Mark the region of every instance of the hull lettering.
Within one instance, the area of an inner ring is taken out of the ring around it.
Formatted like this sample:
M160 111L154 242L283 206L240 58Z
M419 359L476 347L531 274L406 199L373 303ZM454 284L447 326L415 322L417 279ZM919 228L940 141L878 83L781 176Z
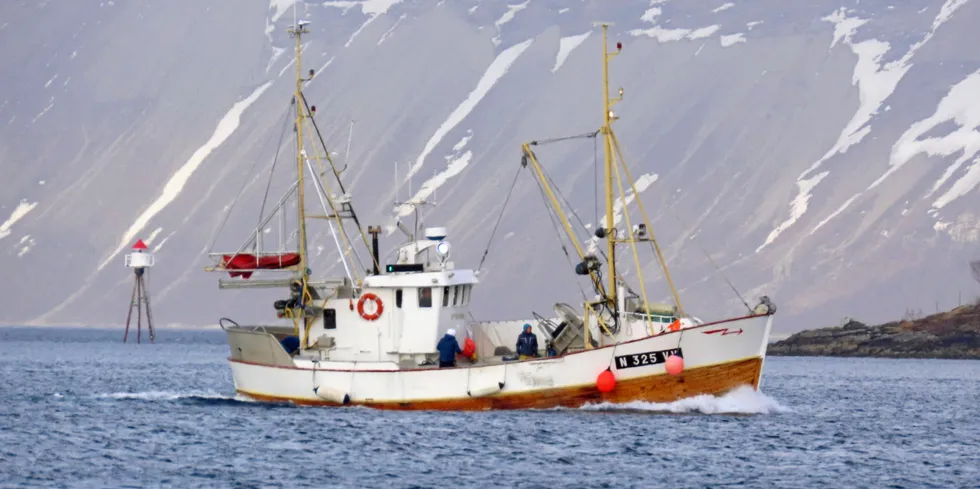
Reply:
M668 356L677 355L683 357L682 352L680 348L666 350L647 352L635 354L616 356L614 360L614 364L617 369L622 369L646 366L655 365L665 363Z

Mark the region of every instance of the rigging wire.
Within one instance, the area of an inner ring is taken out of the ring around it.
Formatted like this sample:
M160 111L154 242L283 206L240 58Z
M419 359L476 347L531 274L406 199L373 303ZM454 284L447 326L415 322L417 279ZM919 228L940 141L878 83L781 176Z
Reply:
M306 158L307 167L311 174L318 198L325 213L332 211L334 215L331 219L336 220L344 239L346 245L346 250L342 248L337 240L333 225L333 220L329 221L330 230L334 237L338 247L338 252L349 257L352 252L357 266L363 269L364 267L359 255L356 250L346 228L340 218L340 212L345 209L342 204L339 211L332 198L327 194L327 190L323 182L320 177L325 173L319 154L319 149L314 149L318 168L321 170L319 176L314 169L309 157ZM312 135L312 131L308 131L311 147L315 147L316 144ZM350 275L346 259L342 258L345 270L350 278L353 279ZM326 210L329 203L330 211ZM355 272L354 277L360 278ZM325 145L323 151L328 151ZM332 160L327 160L332 164ZM351 266L356 265L352 262ZM348 205L347 210L351 207Z
M346 190L341 180L340 175L333 162L321 133L315 119L303 92L299 92L306 111L312 115L309 118L320 142L326 153L326 158L329 164L342 193L346 194ZM366 248L369 250L371 249L361 224L352 205L348 205L346 210L350 212L351 217L358 229L358 231ZM374 263L374 265L380 268L380 263ZM373 253L370 260L374 261ZM350 240L349 235L346 239ZM344 232L346 237L346 230ZM364 266L359 263L360 266ZM358 261L360 262L359 256Z
M220 235L230 216L240 199L250 179L246 176L238 192L217 229L209 246L209 251L213 251L215 245ZM288 120L285 120L285 116L290 111L286 110L281 117L284 121L283 128L276 151L276 155L273 162L272 169L273 171L275 168L285 129L288 125ZM252 175L260 159L256 158L251 167L247 175ZM268 185L266 191L266 199L268 195ZM263 209L265 204L265 200L263 200ZM271 182L271 170L270 172L270 184ZM259 221L261 224L261 213Z
M696 238L696 234L688 238L696 244L711 264L715 271L719 274L732 290L747 309L751 312L753 310L728 277L717 264L706 250ZM678 215L674 212L672 206L668 206L667 208L672 211L671 214L683 228L684 224L680 219ZM651 242L651 247L653 246Z
M555 191L560 199L568 209L568 212L572 215L587 234L591 234L583 221L571 205L567 198L565 198L560 189L548 173L542 168L542 172L548 180L548 182ZM608 258L605 253L600 248L599 251L600 255L608 261Z
M264 194L259 214L259 227L261 227L265 206L266 205L270 190L274 172L277 164L279 154L282 147L282 144L288 124L288 120L284 120L282 129L277 146L272 166L269 173L269 177ZM295 101L289 105L294 105Z
M705 248L695 239L696 236L692 236L690 239L695 242L699 248L709 261L718 273L729 286L747 309L751 312L753 310L748 304L727 276L716 263L707 252ZM613 140L616 150L620 155L620 162L625 172L628 179L632 182L632 177L624 159L622 157L622 152L617 139L614 134ZM678 215L674 212L673 205L667 205L666 207L683 228L683 224ZM654 241L650 240L650 246L656 254L657 250ZM666 265L664 262L662 265L666 274ZM639 199L637 195L637 205L641 205ZM659 183L659 179L653 183L655 184Z
M554 212L548 202L547 197L541 182L536 177L534 180L538 186L539 192L542 198L549 216L549 220L558 238L560 246L569 263L570 267L574 268L574 264L571 259L570 255L564 242L561 238L562 234L555 220ZM584 300L589 301L584 290L578 280L574 280L580 291Z
M586 234L592 234L579 215L575 211L573 207L568 200L563 194L548 172L547 173L542 166L541 170L551 186L555 191L569 211L575 218ZM561 138L554 138L551 140L545 140L549 143L558 142L573 139L592 138L594 142L594 151L595 161L597 161L597 156L595 156L597 136L600 131L593 131L595 132ZM597 197L594 185L594 193L596 201L596 227L600 226L597 215ZM605 252L597 248L600 255L608 262L608 257Z
M514 179L503 204L499 215L492 231L485 250L477 268L477 271L481 270L484 263L490 250L491 244L500 223L505 212L508 203L512 195L512 193L517 184L522 166L518 166Z
M532 141L528 144L532 146L537 146L549 144L575 139L580 139L595 138L599 131L597 130L591 132L570 136L554 138Z

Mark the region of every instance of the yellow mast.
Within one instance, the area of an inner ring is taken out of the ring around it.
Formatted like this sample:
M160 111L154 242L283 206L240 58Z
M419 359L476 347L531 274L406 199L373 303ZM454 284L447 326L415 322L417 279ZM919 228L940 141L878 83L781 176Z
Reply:
M611 127L611 122L618 119L611 110L612 106L623 99L623 90L619 89L619 96L614 99L609 99L609 77L608 62L610 58L620 54L622 45L618 42L616 52L609 52L607 46L607 27L613 24L605 22L600 24L603 31L603 81L604 123L600 131L604 136L605 171L606 185L606 235L608 250L610 283L607 295L613 309L617 306L616 268L615 259L615 243L620 242L629 242L633 248L641 289L645 289L639 261L636 251L636 239L631 228L627 230L627 239L619 239L614 231L613 206L613 172L618 154L619 161L628 179L647 230L671 291L680 314L685 315L678 293L671 277L661 250L653 234L653 230L638 194L619 146L618 141ZM623 212L629 226L628 211L624 203ZM649 307L645 291L642 292L645 307ZM620 177L617 170L616 177Z
M301 278L305 287L308 266L307 259L307 247L304 196L304 171L303 121L306 116L301 97L302 84L304 80L302 76L301 55L301 39L302 35L310 32L306 26L307 22L301 21L288 28L288 33L296 40L295 49L296 83L294 97L294 104L296 108L295 126L297 147L298 206L299 220L299 250L300 259L299 266Z
M625 312L618 310L617 276L615 258L615 244L620 243L630 243L633 253L645 310L649 311L649 307L639 255L636 246L637 242L650 241L665 274L680 315L685 316L678 293L669 272L661 250L653 234L652 227L626 163L611 123L618 119L610 108L623 99L623 88L618 89L618 98L609 98L609 59L621 53L622 43L617 43L615 52L608 51L607 30L611 22L594 23L603 28L603 124L599 131L604 136L604 158L606 219L604 233L596 232L596 238L607 238L609 274L608 291L593 269L588 267L588 272L603 299L597 302L586 302L585 315L588 324L592 306L605 303L616 316ZM625 197L622 180L617 163L622 167L641 213L645 228L634 230L630 220L629 211L624 204L623 213L626 220L626 233L622 239L615 233L613 189L613 177L617 179L620 192ZM553 208L580 258L586 263L585 251L579 245L572 227L550 187L541 167L530 147L539 143L532 142L521 145L524 156L522 164L531 166L547 198ZM585 329L586 350L591 348L590 329ZM597 314L599 326L611 335L601 316ZM650 334L656 334L649 317L645 315Z
M611 23L605 22L600 24L602 28L603 78L603 125L600 130L604 137L604 162L606 205L606 217L605 230L607 242L608 263L609 269L608 273L609 285L606 291L610 307L616 311L617 301L615 246L617 237L614 229L613 178L613 159L611 122L616 119L610 108L622 99L621 95L616 99L609 99L609 78L608 63L611 58L619 54L621 45L617 43L617 52L611 52L607 51L607 30Z

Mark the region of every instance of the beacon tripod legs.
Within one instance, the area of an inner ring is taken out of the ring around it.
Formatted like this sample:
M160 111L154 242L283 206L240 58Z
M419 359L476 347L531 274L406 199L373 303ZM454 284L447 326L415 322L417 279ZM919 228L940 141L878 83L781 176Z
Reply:
M135 278L133 290L131 297L130 307L127 316L126 325L123 340L124 344L127 340L134 306L137 311L137 343L141 342L142 310L145 302L146 319L150 340L153 344L155 337L154 329L153 329L149 298L144 277L144 269L138 268L135 271Z

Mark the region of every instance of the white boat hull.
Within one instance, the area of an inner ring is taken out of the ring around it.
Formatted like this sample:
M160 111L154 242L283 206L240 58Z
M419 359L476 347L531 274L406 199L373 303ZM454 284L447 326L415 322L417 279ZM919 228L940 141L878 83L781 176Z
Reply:
M276 365L245 361L231 356L230 363L236 389L241 394L261 401L284 401L312 405L361 405L390 409L439 409L452 410L546 408L558 406L575 407L591 402L625 402L636 401L667 402L700 394L721 394L742 385L758 388L773 316L762 315L736 318L562 356L510 362L471 365L462 359L455 368L424 368L400 369L394 363L326 362L298 359ZM665 357L678 352L684 358L684 371L678 375L666 374ZM612 391L602 393L596 386L597 376L609 368L617 379Z

